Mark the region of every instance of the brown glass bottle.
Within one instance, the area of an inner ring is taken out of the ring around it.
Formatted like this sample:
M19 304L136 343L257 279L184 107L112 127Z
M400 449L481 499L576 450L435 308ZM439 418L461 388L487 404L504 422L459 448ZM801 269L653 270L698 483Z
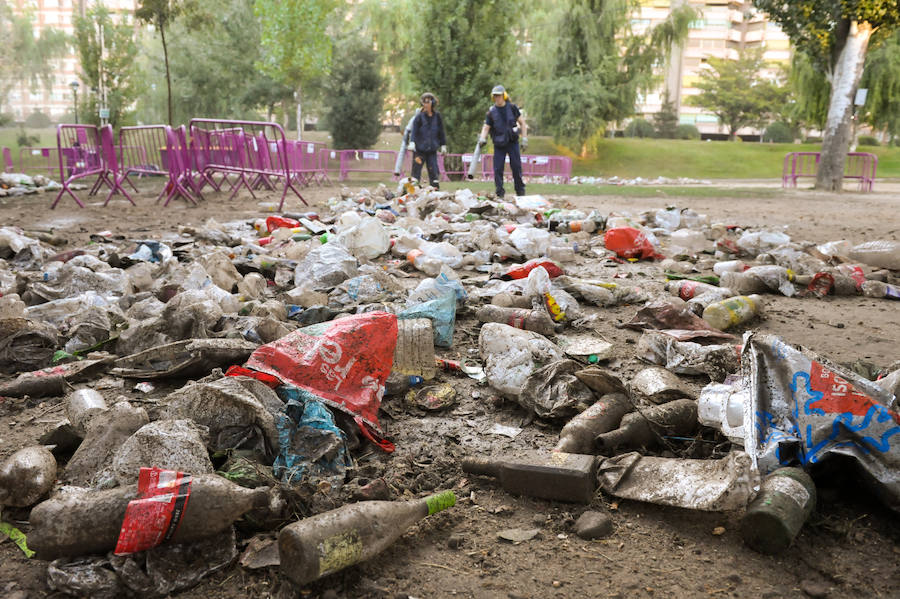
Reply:
M137 485L98 491L71 492L59 495L41 503L32 510L30 520L33 529L28 535L29 548L36 551L36 558L50 560L66 556L79 556L110 551L116 547L128 503L138 497ZM268 488L247 489L216 475L193 475L189 498L177 530L172 537L172 543L195 541L224 531L236 520L251 509L269 505Z
M662 435L688 435L697 427L697 401L690 399L679 399L625 415L617 429L598 435L595 439L596 444L603 452L621 447L636 448L656 445Z
M516 494L547 499L580 503L589 503L592 499L597 485L596 476L597 460L595 456L558 452L530 452L524 456L512 458L465 458L462 462L462 468L464 472L497 478L506 491Z
M632 410L632 404L624 394L618 393L612 393L603 396L596 402L584 411L572 418L561 430L559 440L553 451L581 454L592 454L596 446L594 440L597 435L608 432L617 428L621 422L624 415Z
M0 464L0 505L19 506L29 506L35 503L52 488L56 480L57 468L57 463L52 453L42 446L33 446L18 450Z
M455 504L455 495L450 490L413 501L366 501L348 505L292 523L281 530L278 540L282 572L297 584L303 585L362 561L366 560L383 551L403 534L415 522Z
M482 322L496 322L546 335L553 335L556 331L556 326L549 314L543 311L503 307L489 304L477 309L476 316Z

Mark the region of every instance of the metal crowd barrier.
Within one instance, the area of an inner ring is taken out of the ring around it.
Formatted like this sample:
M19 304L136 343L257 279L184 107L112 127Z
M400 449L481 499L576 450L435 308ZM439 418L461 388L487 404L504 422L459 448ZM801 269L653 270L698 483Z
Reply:
M62 124L57 126L57 142L59 169L62 187L50 208L54 209L64 194L68 193L81 208L85 206L71 189L69 185L77 179L106 174L106 164L103 156L98 128L93 125L82 125ZM90 196L96 193L99 183L103 181L102 176L89 193Z
M782 172L782 188L796 188L798 179L802 177L815 178L821 158L820 152L792 152L785 155ZM864 192L872 192L876 175L878 159L874 154L862 152L849 152L847 156L844 169L844 179L858 179L858 190Z
M203 174L217 173L237 175L238 179L232 191L232 198L242 186L255 198L253 189L267 186L274 189L276 180L284 186L279 209L282 209L289 188L306 204L305 200L296 188L290 162L284 149L287 141L282 127L278 123L215 119L192 119L189 125L191 140L191 154L199 153L196 162L201 165Z

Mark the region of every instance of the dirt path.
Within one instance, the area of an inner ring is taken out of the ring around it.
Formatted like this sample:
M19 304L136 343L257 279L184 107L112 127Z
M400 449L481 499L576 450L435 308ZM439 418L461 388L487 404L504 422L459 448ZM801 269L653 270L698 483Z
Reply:
M587 542L574 535L573 522L587 507L511 496L485 479L466 477L457 467L461 457L553 446L559 425L529 420L521 407L497 398L491 389L458 377L439 375L439 380L456 386L460 401L451 411L427 414L406 406L400 397L385 401L382 421L398 448L392 456L368 451L358 457L360 477L385 477L397 499L437 489L454 489L460 499L456 507L423 521L383 554L368 563L333 576L298 592L285 584L275 570L250 572L235 566L214 575L180 597L442 598L447 597L498 598L593 597L628 598L757 597L900 597L900 520L860 492L852 478L838 477L820 484L818 510L788 553L770 558L745 548L738 532L739 514L702 513L598 497L593 507L611 509L616 532L602 541ZM708 214L713 222L783 229L794 239L822 242L845 238L858 243L869 239L900 239L900 197L891 192L841 195L791 191L760 199L677 198L677 206ZM900 312L896 303L859 297L796 299L769 295L764 319L754 325L844 364L861 359L882 367L900 359ZM198 225L211 216L221 221L259 217L256 203L248 199L231 202L212 196L198 208L179 203L163 209L153 204L150 192L139 196L137 208L117 199L106 209L93 202L81 211L70 200L49 212L50 196L36 196L0 202L0 222L67 236L71 248L88 243L90 234L106 229L129 239L170 239L180 225ZM40 401L0 400L0 459L34 440L63 416L59 397ZM27 560L9 541L0 543L0 596L19 599L51 596L45 583L46 563ZM642 366L632 354L639 333L616 326L633 316L633 306L606 310L599 333L617 345L616 369L625 379ZM639 199L606 196L564 198L581 208L637 213L676 202L665 198ZM449 358L468 357L477 346L478 327L470 311L460 315L453 349L440 354ZM497 538L500 531L514 528L538 530L535 538L516 545ZM660 278L656 266L643 263L623 266L636 282ZM337 187L304 191L314 210L337 191ZM494 423L524 428L515 439L489 434ZM603 268L582 255L576 265L582 272L601 273ZM693 378L689 383L698 389L707 381ZM126 387L119 392L134 398L140 395ZM303 208L292 199L286 210Z

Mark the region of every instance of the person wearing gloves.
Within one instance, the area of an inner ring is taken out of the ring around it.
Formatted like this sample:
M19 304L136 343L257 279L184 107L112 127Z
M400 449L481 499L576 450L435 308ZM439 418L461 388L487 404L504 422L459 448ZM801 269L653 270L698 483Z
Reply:
M523 151L527 146L527 128L523 117L518 107L509 101L509 97L503 85L497 85L492 89L491 96L494 104L487 113L478 141L479 146L483 148L490 133L494 147L493 166L496 197L503 198L505 194L503 183L506 157L509 157L516 195L521 196L525 195L525 187L522 177L520 146Z
M436 111L437 99L432 93L426 92L421 97L422 108L414 118L411 134L411 141L408 147L413 151L413 162L411 170L411 175L416 181L420 181L423 163L427 166L430 185L439 190L439 172L437 160L437 152L446 153L446 139L444 127L441 115Z

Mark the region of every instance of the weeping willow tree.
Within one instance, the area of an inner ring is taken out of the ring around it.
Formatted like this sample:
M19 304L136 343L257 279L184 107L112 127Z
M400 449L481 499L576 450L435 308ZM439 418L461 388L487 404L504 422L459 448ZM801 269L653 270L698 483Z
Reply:
M823 71L815 66L805 53L796 52L792 59L789 81L795 100L792 117L797 122L804 126L814 127L820 130L824 129L830 93L830 85Z
M533 43L530 54L526 96L530 116L557 141L585 155L589 138L606 127L607 123L621 120L633 114L638 93L652 89L658 81L653 69L664 64L673 45L679 43L686 37L689 25L697 16L696 11L686 5L674 8L667 20L640 33L630 27L630 15L640 6L636 0L566 0L556 4L534 23Z
M893 146L900 134L900 33L896 33L889 40L868 55L860 87L868 89L867 99L862 111L862 119L876 129L887 132Z

